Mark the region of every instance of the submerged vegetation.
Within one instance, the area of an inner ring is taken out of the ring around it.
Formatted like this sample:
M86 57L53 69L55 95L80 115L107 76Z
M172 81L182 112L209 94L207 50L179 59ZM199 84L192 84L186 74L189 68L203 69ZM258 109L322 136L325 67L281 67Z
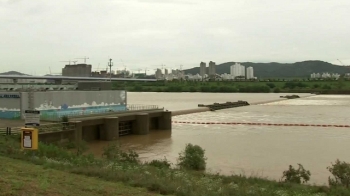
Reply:
M283 173L285 180L280 182L254 177L239 176L235 175L229 176L224 176L217 174L210 174L205 172L206 164L205 150L199 146L191 144L187 144L184 150L180 153L177 165L173 166L165 159L142 163L137 153L133 151L124 152L118 145L114 144L107 146L104 150L102 158L98 158L90 154L82 153L77 153L64 147L66 145L60 145L40 143L38 151L22 151L19 147L19 140L18 136L5 136L0 138L0 160L5 160L11 158L33 163L40 166L31 167L31 171L38 167L38 172L42 171L41 167L48 169L49 171L66 172L67 178L78 178L76 174L87 177L96 177L93 179L104 180L110 191L116 191L110 188L112 182L117 183L121 182L125 185L116 184L114 189L118 189L121 185L124 191L127 184L132 190L135 187L147 189L151 193L156 193L166 195L195 196L226 195L257 195L261 196L296 195L350 195L349 182L347 178L350 166L346 163L342 162L337 162L328 169L335 179L333 179L330 187L305 185L299 184L304 180L306 183L310 178L310 173L299 164L299 169L295 169L291 166L288 170ZM11 172L4 170L1 174L2 178L7 179ZM54 187L49 183L56 183L52 179L45 181L47 187ZM104 190L100 190L101 194L108 195ZM14 187L6 185L8 191ZM140 189L140 195L144 195L142 189ZM22 161L18 161L19 165L23 165ZM129 195L122 192L121 195ZM29 166L24 166L24 170ZM73 183L78 183L81 181L76 181ZM80 182L84 185L84 180ZM80 185L75 185L72 189ZM131 193L135 193L130 189Z

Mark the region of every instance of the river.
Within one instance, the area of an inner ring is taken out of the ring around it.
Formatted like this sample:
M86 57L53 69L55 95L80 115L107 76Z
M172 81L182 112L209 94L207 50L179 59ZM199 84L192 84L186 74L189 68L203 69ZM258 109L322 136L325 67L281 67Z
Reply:
M121 137L119 141L123 148L136 150L143 161L166 158L175 164L179 152L183 150L187 143L197 144L205 149L207 158L207 171L212 172L218 172L225 175L236 174L244 174L248 176L257 176L277 180L281 178L283 171L287 169L290 164L296 167L299 162L307 169L311 171L311 178L310 183L322 185L327 184L327 180L330 174L326 168L338 158L343 161L350 161L350 157L347 151L350 147L350 133L349 128L323 127L272 126L234 125L212 125L180 124L174 123L172 132L166 131L155 131L148 135L132 135ZM173 117L173 121L210 122L242 122L275 123L335 124L348 125L350 116L350 96L342 95L324 95L310 96L310 94L299 94L302 98L298 99L282 100L278 97L287 94L261 93L167 93L128 93L128 104L145 104L158 105L170 110L179 110L196 108L198 104L243 100L253 104L249 106L210 112L206 112ZM101 156L104 147L109 142L97 141L90 144L88 151Z

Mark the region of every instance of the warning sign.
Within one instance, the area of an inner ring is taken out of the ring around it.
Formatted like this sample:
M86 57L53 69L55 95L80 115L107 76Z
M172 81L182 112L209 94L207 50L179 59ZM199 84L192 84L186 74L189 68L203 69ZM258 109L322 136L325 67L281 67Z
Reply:
M34 110L25 110L25 126L40 126L40 111Z
M31 135L30 137L31 133L30 132L30 135L29 135L24 135L23 142L23 147L26 148L32 148L32 140Z
M22 149L33 150L37 150L38 148L38 130L34 128L21 128L21 147Z

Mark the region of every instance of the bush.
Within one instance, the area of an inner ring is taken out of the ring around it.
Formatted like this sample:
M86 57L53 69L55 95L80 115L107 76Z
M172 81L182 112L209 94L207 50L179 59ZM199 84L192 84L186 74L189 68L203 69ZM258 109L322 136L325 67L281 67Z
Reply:
M76 143L76 151L77 155L81 155L88 150L88 146L87 142L86 142L84 140L80 141L77 145Z
M164 156L164 159L162 160L153 160L150 162L146 164L159 168L170 168L171 164Z
M189 89L190 92L196 92L198 90L194 87L192 85Z
M273 83L266 83L266 85L270 87L272 89L276 87L277 86Z
M69 122L69 120L68 116L62 116L61 119L62 122L65 123Z
M109 144L108 146L103 149L103 153L102 156L109 160L114 161L122 162L135 163L139 163L139 158L138 160L139 155L134 151L130 150L129 151L128 153L121 151L119 145L115 144Z
M281 90L279 88L275 88L273 92L276 93L280 93Z
M342 162L337 159L334 165L333 163L332 166L327 168L332 174L334 178L333 180L330 176L328 179L329 185L332 186L344 186L348 188L349 188L350 182L350 164L345 162Z
M178 161L178 165L181 169L198 170L196 171L205 170L206 166L206 163L205 150L201 148L201 147L197 145L187 144L184 151L182 151L179 155Z
M298 169L294 169L292 165L290 165L288 170L284 171L283 174L282 179L284 178L285 180L283 181L287 182L296 183L298 184L305 183L310 180L311 173L310 172L310 171L304 169L304 167L300 164L298 164L299 168Z

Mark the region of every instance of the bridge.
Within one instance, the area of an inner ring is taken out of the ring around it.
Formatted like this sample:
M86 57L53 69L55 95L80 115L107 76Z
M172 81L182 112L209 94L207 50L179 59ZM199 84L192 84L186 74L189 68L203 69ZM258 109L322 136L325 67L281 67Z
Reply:
M17 83L18 79L42 79L51 80L55 81L55 84L61 84L63 80L76 81L143 81L154 82L158 80L156 79L146 79L126 78L111 78L91 77L79 77L59 76L37 76L19 75L0 75L0 79L12 79L14 83Z

